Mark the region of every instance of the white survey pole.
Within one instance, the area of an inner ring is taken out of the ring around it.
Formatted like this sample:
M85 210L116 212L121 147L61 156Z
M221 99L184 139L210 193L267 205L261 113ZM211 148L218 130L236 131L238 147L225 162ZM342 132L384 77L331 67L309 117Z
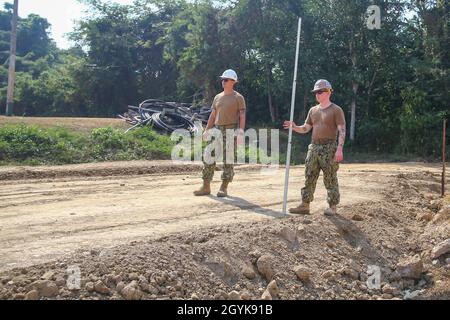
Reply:
M298 65L299 49L301 30L301 26L302 20L300 16L299 18L298 25L298 29L296 49L294 75L291 104L290 121L291 124L289 128L289 132L288 143L286 161L285 184L284 189L283 210L283 214L287 214L287 207L288 187L289 181L290 161L291 155L292 133L293 129L292 124L294 116L294 112L296 91L297 77Z

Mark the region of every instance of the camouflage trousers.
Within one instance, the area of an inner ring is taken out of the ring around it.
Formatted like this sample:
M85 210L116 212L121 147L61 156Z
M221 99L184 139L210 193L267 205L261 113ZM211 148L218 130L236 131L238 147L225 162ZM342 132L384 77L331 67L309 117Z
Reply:
M340 196L337 176L337 172L339 168L339 164L335 160L336 144L334 143L322 144L324 145L314 144L309 144L308 151L305 163L305 187L301 189L302 201L309 203L313 201L317 181L321 170L322 170L324 184L327 190L327 200L330 206L339 204Z
M222 140L220 144L222 145L223 172L221 178L222 180L230 183L233 179L234 175L234 159L236 156L236 149L237 151L236 141L233 135L232 141L227 141L226 131L230 129L236 129L228 127L222 126L216 126L216 129L220 130L222 136ZM202 172L202 179L210 181L213 179L214 174L216 166L216 161L212 163L207 163L204 159L203 161L204 166ZM233 156L233 161L227 163L226 154L226 149L228 143L230 149L232 145L234 149ZM215 152L210 153L215 160L217 160ZM214 142L217 145L218 140Z

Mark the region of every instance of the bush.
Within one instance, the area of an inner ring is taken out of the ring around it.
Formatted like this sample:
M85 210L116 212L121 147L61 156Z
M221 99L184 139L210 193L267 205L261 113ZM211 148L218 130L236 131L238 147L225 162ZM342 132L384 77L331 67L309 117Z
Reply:
M0 160L2 164L27 164L31 165L50 164L66 164L99 161L132 160L145 159L170 159L171 151L174 144L168 136L159 135L150 128L146 127L127 133L109 127L95 129L89 134L75 133L63 128L42 128L35 126L22 125L11 125L0 127Z
M108 127L106 128L93 129L90 141L92 148L91 158L95 160L126 160L149 159L170 159L171 150L174 145L170 138L156 133L151 128L143 127L129 133L125 133L119 130Z
M71 134L65 129L60 128L44 129L36 126L16 125L10 125L0 128L0 160L8 162L29 163L32 159L37 163L66 163L75 161L78 155L79 143L80 138L73 134Z
M125 152L128 146L124 133L114 129L108 127L106 128L100 128L92 130L90 137L91 150L92 152L91 156L96 160L115 160L118 153Z
M439 158L442 152L442 115L438 113L434 114L430 113L423 113L421 114L402 114L400 117L400 126L402 130L402 133L399 146L401 153L408 153L420 155L424 157L429 157L433 159Z
M133 149L135 150L135 154L136 158L141 159L170 159L171 155L171 151L175 144L168 136L158 134L149 127L143 127L133 131L128 134L128 138L133 145Z

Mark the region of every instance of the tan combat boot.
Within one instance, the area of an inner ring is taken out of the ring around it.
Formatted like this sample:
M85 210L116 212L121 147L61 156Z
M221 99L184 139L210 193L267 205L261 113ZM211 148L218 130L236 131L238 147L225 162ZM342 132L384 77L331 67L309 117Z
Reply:
M305 202L302 202L298 207L292 208L289 209L289 212L293 214L310 214L310 204Z
M324 211L324 214L328 216L332 216L337 214L337 209L335 205L333 206L331 206Z
M218 197L227 197L228 193L227 195L227 189L229 182L227 181L222 181L222 182L219 192L217 194Z
M208 180L203 180L203 185L199 190L195 191L194 190L194 195L197 196L201 196L210 195L211 191L210 185L210 181Z

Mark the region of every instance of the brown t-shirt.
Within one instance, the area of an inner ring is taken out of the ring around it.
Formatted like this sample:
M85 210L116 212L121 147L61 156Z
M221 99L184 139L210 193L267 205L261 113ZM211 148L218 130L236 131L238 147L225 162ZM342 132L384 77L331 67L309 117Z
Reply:
M239 117L239 112L246 109L246 105L244 97L240 94L234 90L233 94L227 95L223 92L215 96L212 107L216 112L216 116L215 125L233 125L238 123Z
M345 126L345 116L343 111L340 107L333 103L329 107L325 108L321 108L320 105L315 106L310 109L305 123L310 125L313 127L312 132L312 141L325 139L336 140L337 136L338 129L337 128L339 124Z

